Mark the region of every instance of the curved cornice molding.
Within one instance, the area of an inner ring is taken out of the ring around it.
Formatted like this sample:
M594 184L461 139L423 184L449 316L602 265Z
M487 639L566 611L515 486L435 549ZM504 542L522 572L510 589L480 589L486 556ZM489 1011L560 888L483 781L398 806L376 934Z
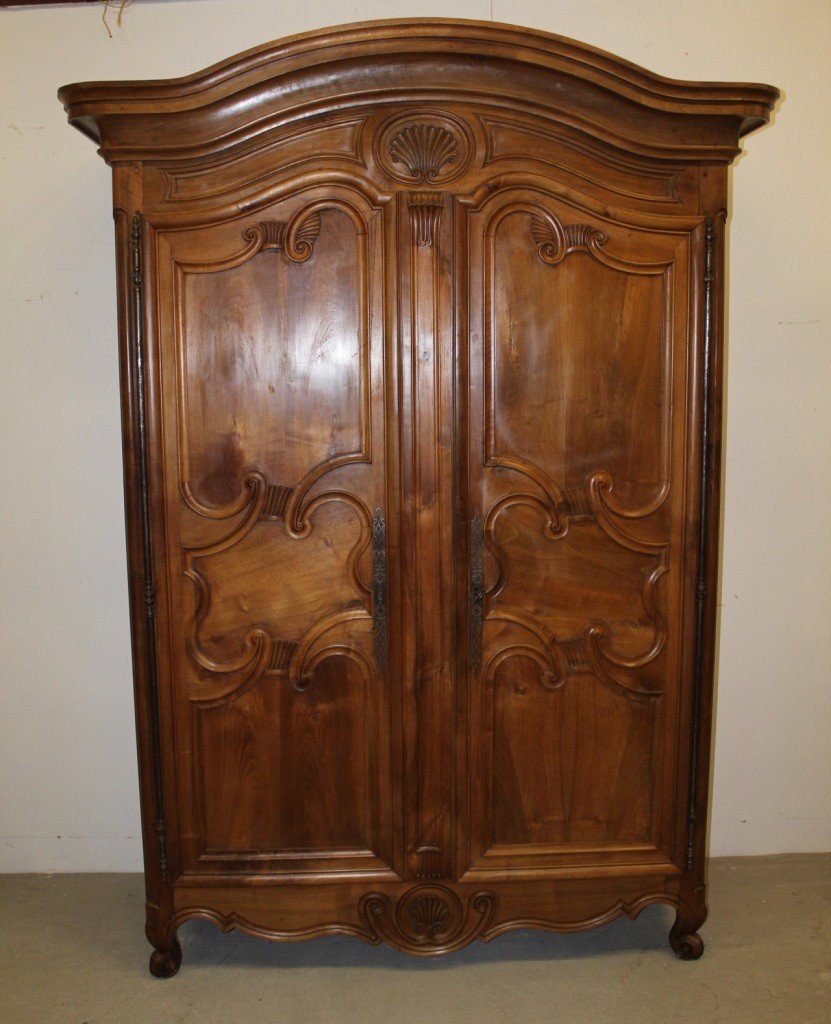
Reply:
M567 122L601 141L645 156L678 160L731 160L738 151L738 138L768 121L779 91L769 85L680 81L663 77L599 49L560 36L513 26L457 19L406 19L362 23L307 33L268 43L181 79L78 83L62 87L58 94L72 124L98 143L105 159L184 159L226 150L295 117L398 99L463 102L471 90L496 104L520 106L551 119ZM510 97L503 92L506 80L512 85Z

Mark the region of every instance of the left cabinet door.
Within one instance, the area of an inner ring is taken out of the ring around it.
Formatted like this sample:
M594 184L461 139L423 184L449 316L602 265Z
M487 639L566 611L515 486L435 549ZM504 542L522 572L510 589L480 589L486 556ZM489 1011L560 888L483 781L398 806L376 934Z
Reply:
M393 450L389 450L394 394L385 366L384 289L385 208L333 184L291 190L250 216L195 225L145 224L145 294L151 399L151 480L157 513L154 529L160 611L159 650L163 747L174 875L349 872L392 875L395 866L389 666L396 639L387 628L397 513Z

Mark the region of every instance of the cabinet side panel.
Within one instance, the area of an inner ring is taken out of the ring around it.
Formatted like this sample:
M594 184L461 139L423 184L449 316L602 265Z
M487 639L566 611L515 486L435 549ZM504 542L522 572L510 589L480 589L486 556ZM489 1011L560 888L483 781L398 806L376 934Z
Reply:
M143 454L139 404L145 400L137 370L138 347L142 345L145 311L141 286L143 274L142 227L141 217L143 181L141 165L117 164L113 166L113 202L115 227L122 437L128 579L142 833L145 872L146 908L146 932L153 945L164 946L172 913L172 891L169 872L167 821L164 805L165 781L162 774L162 745L157 701L150 675L151 654L148 644L148 597L153 597L152 581L147 572L147 542L151 528L149 508L145 501L149 481L146 464L147 448Z

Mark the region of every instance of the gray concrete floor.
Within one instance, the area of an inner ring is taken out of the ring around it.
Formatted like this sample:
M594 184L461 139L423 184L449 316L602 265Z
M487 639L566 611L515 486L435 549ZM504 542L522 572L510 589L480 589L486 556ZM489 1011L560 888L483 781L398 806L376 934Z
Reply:
M529 932L509 933L486 946L478 942L450 958L432 962L409 958L384 947L372 948L345 936L294 944L273 944L236 934L224 936L210 924L194 921L179 929L185 956L179 976L163 982L147 974L148 948L143 936L143 882L138 875L0 875L0 1022L12 1024L388 1024L558 1024L652 1024L830 1024L831 1015L831 854L715 860L710 867L710 918L702 933L708 949L698 963L677 962L665 942L672 915L668 908L650 907L634 922L622 919L594 932L563 936Z

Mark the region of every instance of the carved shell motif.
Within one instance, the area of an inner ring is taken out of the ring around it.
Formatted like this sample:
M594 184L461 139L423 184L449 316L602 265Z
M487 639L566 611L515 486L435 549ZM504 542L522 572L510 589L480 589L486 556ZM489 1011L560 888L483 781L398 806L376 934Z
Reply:
M434 941L448 934L452 925L452 918L451 909L447 901L434 893L428 893L410 900L406 906L407 923L413 935L428 941Z
M489 928L497 905L495 893L480 892L468 897L465 906L457 893L440 885L419 885L401 895L394 907L389 895L381 893L368 893L360 899L359 910L372 941L385 941L397 949L421 956L432 956L460 949Z
M403 164L414 182L432 181L436 179L445 165L456 163L458 144L455 135L445 128L434 124L415 124L398 131L390 141L390 156L393 164Z

